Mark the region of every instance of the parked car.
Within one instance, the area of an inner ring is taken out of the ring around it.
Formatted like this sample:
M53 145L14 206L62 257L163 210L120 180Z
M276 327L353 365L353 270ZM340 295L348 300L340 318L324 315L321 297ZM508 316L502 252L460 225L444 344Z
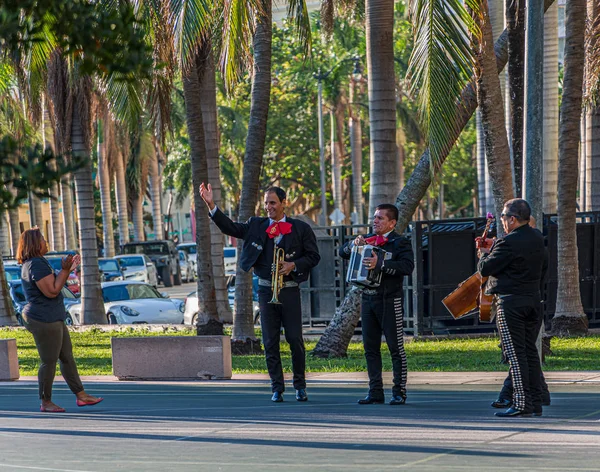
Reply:
M125 279L124 274L124 269L120 265L118 259L114 258L98 258L99 265L99 269L101 274L101 281L117 281Z
M21 279L8 281L9 291L17 319L19 324L23 325L23 321L21 315L23 309L27 302L26 302ZM80 301L68 288L63 287L61 291L63 298L63 302L67 311L67 316L65 320L65 324L68 325L78 324L78 321L69 313L69 309L72 305L80 303Z
M145 283L132 281L120 281L116 282L105 282L101 284L105 310L108 324L179 324L183 323L184 304L183 300L166 298L150 285ZM81 305L72 305L69 309L71 315L79 318L81 310Z
M225 272L228 274L235 273L237 265L237 247L224 247L224 260Z
M194 268L187 253L183 250L179 250L179 264L183 282L191 282L195 281L196 275Z
M192 264L194 272L197 276L198 271L197 270L197 246L195 242L189 242L187 243L182 243L177 245L177 249L186 252L189 260Z
M198 304L197 291L189 293L185 300L184 324L195 325L197 320L198 312ZM260 324L260 311L258 301L258 277L254 275L253 278L253 308L254 324ZM231 274L228 278L228 297L229 303L233 311L235 295L235 275ZM233 321L232 317L227 319L221 319L221 322L226 323L232 323Z
M167 240L135 242L125 244L122 248L122 254L144 254L148 256L156 266L159 278L165 287L171 287L173 284L178 285L182 284L178 252L173 241Z
M123 272L124 279L130 281L139 281L147 283L155 287L158 287L158 277L156 267L149 257L143 254L138 255L119 255L114 258L120 266Z
M78 276L76 270L70 273L66 283L67 287L76 295L80 293L80 280ZM46 254L46 258L56 273L62 269L62 258L65 256L54 256L48 257Z
M4 268L6 276L7 281L20 280L21 278L21 266L19 265L5 265Z

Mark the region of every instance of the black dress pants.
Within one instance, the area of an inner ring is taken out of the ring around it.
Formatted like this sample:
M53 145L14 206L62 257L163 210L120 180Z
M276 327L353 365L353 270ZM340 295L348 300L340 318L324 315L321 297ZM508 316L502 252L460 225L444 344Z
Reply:
M363 294L361 318L363 341L369 379L369 394L375 398L384 398L382 374L381 339L383 332L391 355L393 372L393 395L404 395L406 391L407 366L403 335L403 301L401 296L385 298L381 295L369 295Z
M513 408L530 413L535 409L541 408L542 401L541 366L536 346L536 341L541 325L541 308L539 293L535 295L507 295L497 296L497 324L504 350L509 362L513 388Z
M284 327L285 338L290 346L292 360L293 378L293 385L296 390L306 388L305 373L305 348L302 333L302 320L300 292L298 287L281 288L278 298L281 304L268 304L272 297L271 288L260 286L258 292L262 333L267 367L271 381L272 391L283 392L285 389L283 372L280 353L280 329Z

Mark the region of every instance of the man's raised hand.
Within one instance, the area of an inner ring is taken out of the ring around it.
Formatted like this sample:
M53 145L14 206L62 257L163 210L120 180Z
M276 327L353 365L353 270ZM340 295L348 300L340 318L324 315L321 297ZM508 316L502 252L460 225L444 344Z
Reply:
M214 203L212 187L211 188L210 182L206 187L204 183L201 183L200 188L200 195L201 197L207 205L210 211L214 210L215 205Z

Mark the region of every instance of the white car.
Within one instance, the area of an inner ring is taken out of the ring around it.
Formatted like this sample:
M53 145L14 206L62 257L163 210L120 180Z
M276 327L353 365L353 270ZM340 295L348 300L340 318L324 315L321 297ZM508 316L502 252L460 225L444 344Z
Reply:
M184 250L178 250L179 258L179 262L182 280L182 281L186 283L195 281L196 277L194 266L191 261L191 258L196 256L189 256Z
M192 264L193 270L197 277L197 247L196 243L188 242L190 243L182 243L177 245L177 249L186 253L188 257L189 262ZM183 276L183 271L182 274Z
M138 281L148 283L154 287L158 287L158 278L156 266L148 256L144 254L138 254L136 255L120 255L113 257L116 259L123 270L123 275L127 281Z
M185 299L184 318L184 324L189 325L195 325L197 321L199 305L198 304L197 292L195 291L189 294ZM257 301L253 301L253 310L254 324L260 324L260 313L259 306ZM229 293L229 303L233 313L234 299L234 293ZM220 321L223 323L233 323L233 317L225 319L221 318Z
M111 324L183 324L184 304L183 300L166 298L150 285L141 282L129 281L119 281L101 283L107 322ZM80 320L81 304L76 304L69 307L69 313Z

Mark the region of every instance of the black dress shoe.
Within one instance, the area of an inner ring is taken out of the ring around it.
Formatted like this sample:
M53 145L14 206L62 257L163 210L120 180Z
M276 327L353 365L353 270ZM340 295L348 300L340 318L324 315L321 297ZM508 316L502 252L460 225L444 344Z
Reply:
M542 402L542 405L545 406L549 406L551 405L551 401L549 397L548 399L544 399Z
M383 404L385 401L383 397L373 397L370 395L368 395L363 399L358 400L358 404L364 405L365 404Z
M273 402L283 402L283 393L281 392L273 392L273 394L271 400Z
M492 408L510 408L512 405L512 401L507 399L500 399L500 398L491 403Z
M303 402L308 400L307 394L305 389L300 389L296 390L296 400L299 401Z
M541 407L537 408L534 407L533 412L533 416L536 417L541 417L543 415L543 411Z
M519 410L512 407L507 410L503 412L497 412L496 411L495 416L502 417L531 417L532 413L527 412L520 410Z
M406 402L406 394L402 394L398 395L393 395L392 398L389 403L391 405L404 405Z

